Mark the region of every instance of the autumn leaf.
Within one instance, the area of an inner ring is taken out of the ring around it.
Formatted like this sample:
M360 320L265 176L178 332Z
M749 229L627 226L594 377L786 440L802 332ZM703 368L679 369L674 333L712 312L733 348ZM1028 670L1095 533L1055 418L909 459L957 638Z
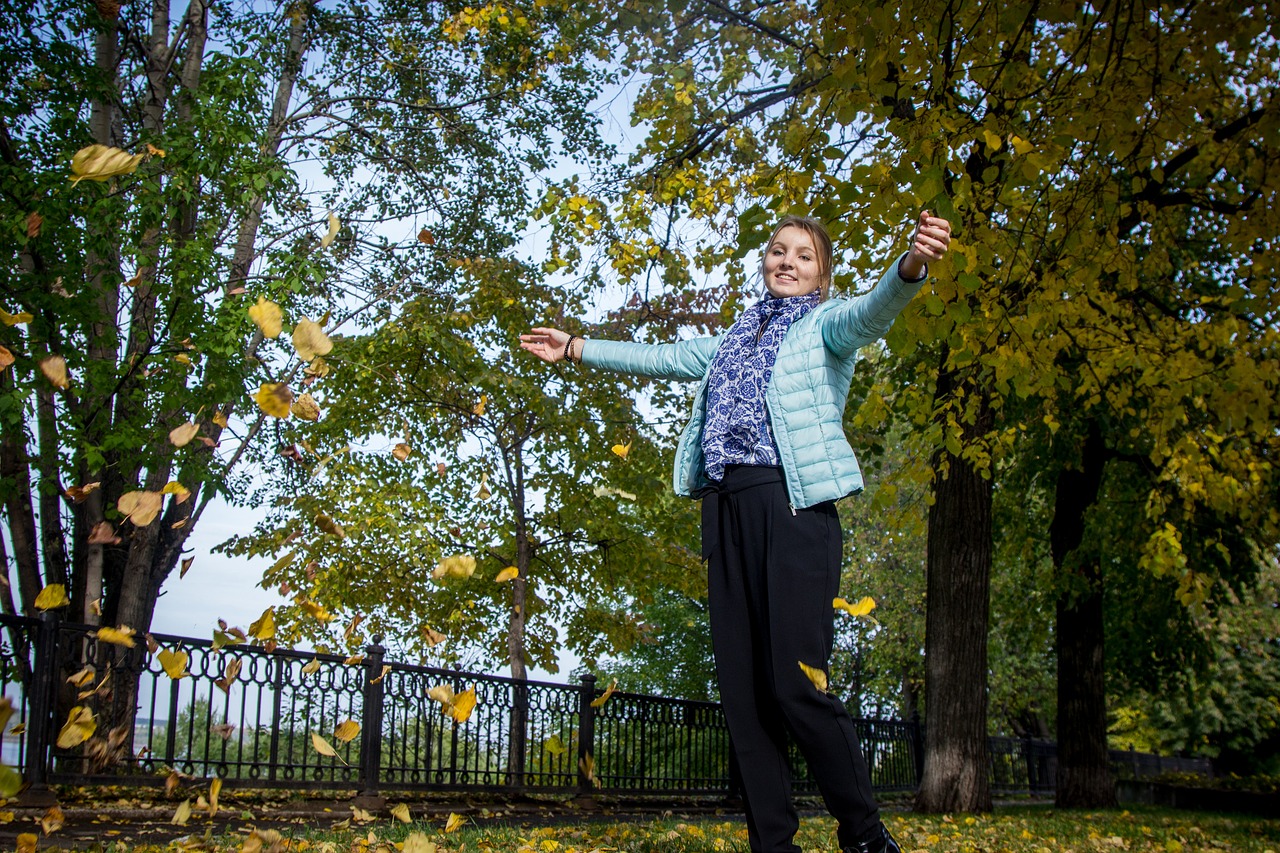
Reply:
M52 834L62 828L65 823L65 814L59 806L55 805L49 808L40 820L43 833L47 836Z
M195 557L182 558L179 577L183 578L190 569L194 562Z
M423 833L415 832L408 834L399 853L438 853L438 845L434 842L430 841Z
M14 363L15 359L11 351L2 345L0 345L0 372L6 369Z
M180 448L185 446L196 436L199 431L198 425L193 422L188 422L177 427L170 431L169 436L171 443Z
M455 722L464 723L470 718L476 705L476 697L475 688L473 687L455 696L451 706L447 711L448 715L453 718Z
M454 833L465 825L465 819L460 815L451 812L448 817L445 828L445 833Z
M92 492L96 491L101 486L100 482L93 482L80 486L72 486L65 489L65 493L74 503L79 504L84 502Z
M495 577L495 582L500 583L509 581L519 577L519 569L515 566L508 566L500 571Z
M341 225L340 220L331 210L328 215L328 229L326 234L321 241L321 249L326 248L331 244L338 234Z
M390 814L401 822L406 824L411 822L411 818L408 806L404 803L400 803L389 808Z
M83 687L92 681L96 674L96 669L91 663L67 678L67 682L76 687Z
M218 809L218 798L223 783L222 778L218 776L214 776L210 784L210 788L208 804L208 814L211 818L217 815Z
M301 672L304 675L311 675L319 671L321 664L317 657L312 657L314 658L302 667Z
M210 732L216 735L225 741L229 740L235 729L235 725L223 723L225 724L214 724L210 726Z
M16 853L33 853L37 850L38 836L34 833L20 833L16 839Z
M161 511L163 504L163 494L152 491L131 491L121 495L117 502L117 510L124 515L137 527L144 528L150 525Z
M396 444L393 449L392 452L393 457L400 461L406 461L412 453L412 447L408 444L402 442Z
M318 420L320 416L320 408L318 403L312 395L304 392L297 397L291 407L292 414L299 419L313 422Z
M611 452L624 460L627 458L633 442L629 442L624 445L622 444L616 444L611 447Z
M250 318L266 338L277 338L282 331L283 315L279 305L260 295L256 304L249 307L248 314Z
M187 798L183 803L179 804L170 822L172 825L181 826L185 826L190 818L192 813L192 808L191 799Z
M359 626L364 621L364 616L361 614L356 614L345 629L343 635L344 641L349 641L356 632Z
M6 799L16 797L25 785L25 781L19 771L5 765L0 765L0 796Z
M32 314L28 312L20 312L16 314L11 314L3 309L0 309L0 321L6 326L12 326L30 323L34 318Z
M114 529L109 522L103 521L96 524L90 533L88 540L88 544L93 545L99 545L118 544L122 541L120 537L115 535Z
M26 232L29 239L33 239L39 236L45 218L37 211L33 211L28 214L26 222L27 229Z
M285 383L262 383L259 389L254 395L254 399L260 410L267 415L281 419L285 419L289 417L294 398L291 390Z
M615 691L617 683L615 678L606 689L602 695L591 702L591 707L596 708L602 707L611 697Z
M70 749L83 743L96 732L96 721L91 710L84 706L75 706L71 710L66 721L61 729L55 744L61 749Z
M330 371L330 367L326 361L317 355L304 369L304 374L312 381L322 378L328 375Z
M355 654L344 659L343 664L346 665L360 665L364 660L364 655L360 654Z
M371 684L380 683L391 670L393 668L388 664L384 664L378 676L369 680Z
M474 557L469 555L455 555L441 559L432 573L432 579L440 579L446 577L470 578L476 569L476 561Z
M34 603L36 608L43 611L60 608L70 604L64 584L49 584L44 587L38 595Z
M824 670L812 667L799 660L798 662L799 666L811 683L821 692L827 692L828 682L827 674Z
M592 755L587 754L580 757L578 765L580 771L588 783L594 787L598 785L594 773L594 760Z
M268 607L257 620L252 623L248 631L249 636L262 641L270 640L274 638L276 630L274 618L274 607Z
M315 750L320 754L327 757L335 757L344 764L347 764L327 740L326 740L316 732L312 732L310 736Z
M38 365L41 372L51 384L60 389L67 389L71 385L65 360L61 355L50 355L39 361Z
M218 412L213 415L211 419L213 423L222 429L226 429L229 422L227 416L221 412Z
M422 637L428 648L431 648L446 640L445 635L433 629L429 626L424 625L421 630Z
M227 664L224 670L222 678L215 680L215 685L229 695L230 687L236 680L242 667L242 663L241 659L233 657Z
M169 481L161 490L161 494L170 494L175 496L177 503L181 504L190 498L190 490L177 481Z
M431 231L424 227L418 232L417 237L418 241L428 246L433 246L435 243L435 238Z
M99 627L94 635L99 641L134 649L136 645L134 638L137 630L125 625L121 625L117 628L107 627Z
M477 402L472 409L472 414L478 417L483 416L485 412L488 399L486 394L482 394Z
M311 617L322 623L327 623L335 617L318 604L305 599L300 596L294 600L301 608L305 612Z
M488 485L488 480L489 478L487 473L482 473L480 485L476 497L479 501L487 501L491 496L491 491Z
M876 601L871 596L867 596L860 599L856 604L851 604L843 598L838 597L833 600L833 607L838 610L841 610L855 617L864 617L877 607Z
M71 164L71 175L73 186L82 180L105 181L115 177L133 173L144 158L143 154L132 155L118 148L97 144L93 144L81 149L73 156Z
M156 654L157 658L166 674L172 679L176 680L189 675L187 668L189 657L187 652L179 650L173 651L166 649L161 649Z
M568 752L568 748L559 735L552 735L543 743L543 749L556 757L562 756Z
M334 738L339 741L344 743L348 743L354 739L359 733L361 728L358 722L349 719L339 724L334 731Z
M292 341L296 351L303 361L310 362L318 356L325 356L332 350L333 345L330 339L316 322L304 318L297 323L292 334Z

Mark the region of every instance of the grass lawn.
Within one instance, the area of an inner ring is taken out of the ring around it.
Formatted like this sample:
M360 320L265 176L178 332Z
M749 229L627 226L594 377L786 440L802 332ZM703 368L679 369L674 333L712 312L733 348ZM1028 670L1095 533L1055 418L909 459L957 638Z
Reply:
M307 851L311 853L528 853L712 853L749 851L743 823L721 819L665 820L630 823L582 823L537 827L495 824L475 825L455 817L449 830L443 820L405 823L384 817L364 823L351 822L340 828L313 825L251 834L248 826L239 834L211 838L198 832L153 851L199 850L233 853L237 851ZM1056 811L1044 806L1002 808L987 816L930 816L889 812L887 820L906 853L1056 853L1060 851L1159 851L1163 853L1191 853L1195 851L1238 851L1242 853L1280 853L1280 820L1145 808L1098 812ZM834 822L827 818L805 818L798 841L806 851L835 853ZM57 838L43 838L39 850L54 850ZM131 845L124 849L143 852L149 848ZM121 850L125 845L106 845L105 850Z

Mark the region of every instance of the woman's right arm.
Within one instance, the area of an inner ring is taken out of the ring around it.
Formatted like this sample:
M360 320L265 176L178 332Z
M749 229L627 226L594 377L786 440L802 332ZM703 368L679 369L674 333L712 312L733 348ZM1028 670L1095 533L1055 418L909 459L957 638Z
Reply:
M655 378L697 381L704 375L718 344L718 338L697 338L670 344L649 344L581 338L553 328L537 327L520 336L520 346L548 363L556 363L566 358L586 365L628 374Z

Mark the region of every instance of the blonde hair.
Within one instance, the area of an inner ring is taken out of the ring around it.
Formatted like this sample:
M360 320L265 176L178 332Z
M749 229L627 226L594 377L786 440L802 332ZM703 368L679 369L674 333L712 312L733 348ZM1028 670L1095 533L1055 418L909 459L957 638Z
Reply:
M782 218L774 228L765 247L766 256L777 235L785 228L794 227L803 230L814 241L818 259L821 300L826 300L829 296L832 278L833 256L833 246L832 241L824 225L818 220L810 216L788 215Z

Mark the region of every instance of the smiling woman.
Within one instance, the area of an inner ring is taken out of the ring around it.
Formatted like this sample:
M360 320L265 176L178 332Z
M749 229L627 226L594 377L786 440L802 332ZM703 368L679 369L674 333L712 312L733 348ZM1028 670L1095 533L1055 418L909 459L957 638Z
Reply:
M766 246L760 270L767 294L744 312L723 335L662 345L584 339L553 328L535 328L520 337L520 346L550 364L564 360L635 375L700 382L691 416L676 449L674 488L679 495L702 498L703 559L707 561L711 631L721 698L743 784L751 850L796 851L797 814L791 802L785 747L787 732L795 738L838 826L841 849L858 853L899 853L899 847L882 824L851 718L840 701L826 692L826 668L833 646L833 600L839 589L841 532L834 501L862 490L861 470L843 432L842 418L858 350L882 337L927 276L927 263L945 255L951 233L948 221L922 212L910 250L897 259L870 293L851 299L828 299L834 249L821 222L791 215L778 222Z

